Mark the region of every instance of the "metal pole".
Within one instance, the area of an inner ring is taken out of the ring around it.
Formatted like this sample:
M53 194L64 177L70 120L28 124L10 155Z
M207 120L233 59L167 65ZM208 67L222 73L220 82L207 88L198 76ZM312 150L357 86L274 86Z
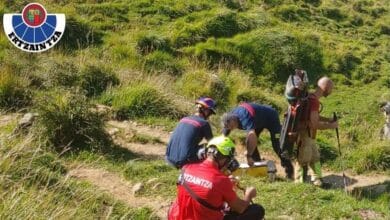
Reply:
M344 172L344 164L343 166L344 162L342 161L341 161L343 173L342 172L343 177L344 191L347 192L347 181L346 176ZM336 131L337 140L338 144L338 148L340 157L342 157L340 143L339 132L338 128L335 129ZM335 112L333 112L333 120L336 121L337 121L337 116Z

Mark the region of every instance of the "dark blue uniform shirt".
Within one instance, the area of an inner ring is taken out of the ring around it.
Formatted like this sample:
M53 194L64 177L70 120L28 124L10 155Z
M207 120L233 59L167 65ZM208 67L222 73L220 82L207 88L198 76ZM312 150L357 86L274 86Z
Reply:
M204 137L209 140L213 137L210 125L208 121L198 116L194 115L181 119L170 138L170 140L167 146L166 155L166 159L171 163L177 166L182 166L188 162L197 160L197 152L199 148L199 144Z
M269 106L252 103L243 103L234 109L230 112L238 116L239 120L239 129L248 131L254 129L257 135L265 128L271 132L271 134L280 133L281 127L279 116L276 110Z

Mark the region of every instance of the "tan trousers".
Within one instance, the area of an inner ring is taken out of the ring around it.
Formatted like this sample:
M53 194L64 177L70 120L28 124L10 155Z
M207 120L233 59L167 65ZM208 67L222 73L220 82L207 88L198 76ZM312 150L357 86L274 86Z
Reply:
M310 167L314 173L313 176L316 180L316 178L321 178L322 176L321 169L319 161L320 161L320 154L316 145L315 139L312 139L308 134L307 130L303 130L305 131L299 132L298 141L298 157L297 155L298 164L297 168L302 171L303 167ZM299 172L294 172L297 174L296 179L298 179L302 177L302 173L298 171Z

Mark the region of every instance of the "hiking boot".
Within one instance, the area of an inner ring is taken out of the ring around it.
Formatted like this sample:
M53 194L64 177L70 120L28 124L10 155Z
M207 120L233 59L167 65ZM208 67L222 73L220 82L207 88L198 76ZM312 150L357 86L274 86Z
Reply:
M295 178L295 183L302 183L306 182L308 170L308 167L306 166L302 166L304 167L300 167L297 173L298 174L296 180Z
M318 178L313 181L313 185L320 187L324 186L323 185L323 181L320 179Z

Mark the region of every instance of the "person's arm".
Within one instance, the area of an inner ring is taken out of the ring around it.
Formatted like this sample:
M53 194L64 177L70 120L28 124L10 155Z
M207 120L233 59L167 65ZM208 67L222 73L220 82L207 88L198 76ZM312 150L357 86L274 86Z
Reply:
M248 187L245 192L244 198L242 199L238 198L238 197L234 200L232 202L228 203L230 207L233 211L238 213L240 214L244 212L247 208L249 205L251 201L256 195L256 189L253 187Z
M310 128L315 129L321 130L330 129L334 129L338 127L338 122L332 120L331 122L323 121L321 119L318 111L311 111L310 114Z
M256 133L254 129L248 131L246 140L246 144L247 152L246 154L248 165L251 166L253 165L254 161L252 157L253 154L257 146L257 137Z
M203 130L205 139L208 141L212 139L213 137L213 136L210 124L209 123L205 123L207 124L203 126L205 126Z
M333 122L333 118L329 118L321 116L318 117L320 117L320 121L327 122Z

